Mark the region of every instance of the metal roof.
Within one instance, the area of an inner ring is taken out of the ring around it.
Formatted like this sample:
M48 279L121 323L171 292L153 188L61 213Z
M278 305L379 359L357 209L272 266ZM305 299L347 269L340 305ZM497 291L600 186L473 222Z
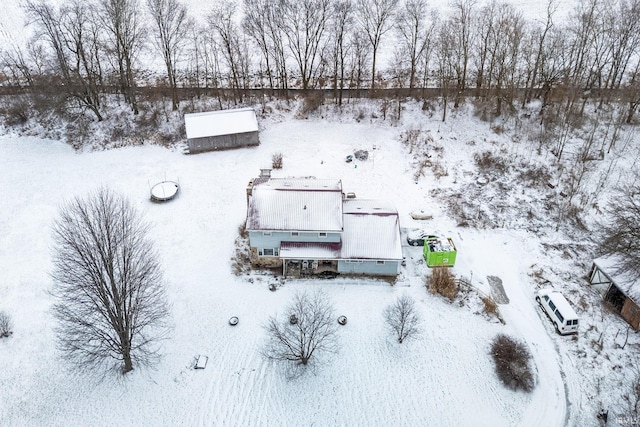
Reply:
M595 259L594 263L615 285L619 290L637 304L640 304L640 280L635 280L632 274L625 272L619 272L620 267L622 264L622 260L619 256L614 255L610 256L605 256Z
M254 182L249 200L247 219L247 230L280 230L332 232L341 232L343 228L342 209L342 185L340 180L320 180L305 178L272 178L267 180Z
M340 258L341 243L322 243L300 242L282 242L280 248L280 257L284 259L316 259L321 260L336 259Z
M188 140L190 139L251 132L255 132L259 130L255 111L251 108L241 108L237 109L232 109L197 113L185 114L184 116L186 132Z
M341 259L373 259L402 260L402 254L398 213L391 203L376 200L348 199L344 202L344 229L341 254Z

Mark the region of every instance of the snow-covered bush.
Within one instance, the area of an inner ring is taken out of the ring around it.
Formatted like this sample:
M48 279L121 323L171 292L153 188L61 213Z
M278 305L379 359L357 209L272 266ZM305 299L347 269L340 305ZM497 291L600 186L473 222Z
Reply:
M447 298L452 302L456 299L459 291L459 287L455 280L455 278L448 267L433 267L427 281L427 286L431 293L435 294L439 294Z
M0 338L8 337L12 334L13 324L12 320L9 314L4 311L0 311Z
M531 364L531 355L527 347L522 343L504 334L499 334L495 338L492 344L491 353L495 363L496 372L500 380L509 388L515 390L522 390L528 392L532 391L535 385L535 381Z

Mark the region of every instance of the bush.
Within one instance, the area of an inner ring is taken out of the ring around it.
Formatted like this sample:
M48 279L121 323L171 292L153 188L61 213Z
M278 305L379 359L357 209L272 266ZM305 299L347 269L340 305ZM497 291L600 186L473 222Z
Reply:
M504 385L513 390L522 390L528 392L533 390L535 383L533 373L531 367L531 355L528 349L523 343L519 342L504 334L498 334L494 340L491 349L491 354L495 362L497 375Z
M482 153L478 153L474 155L474 160L479 171L486 173L489 172L493 172L497 174L502 175L508 171L509 167L507 163L504 158L500 157L489 151L486 151Z
M455 280L455 278L448 267L434 267L431 271L431 275L429 276L427 286L431 293L435 294L439 294L449 299L451 302L455 300L459 291L459 287Z
M272 168L275 169L282 169L283 163L283 157L282 153L278 152L272 155Z
M9 337L12 333L13 323L11 318L9 314L3 311L0 311L0 338Z
M312 91L305 95L301 108L300 112L302 116L306 116L318 110L324 103L324 91Z

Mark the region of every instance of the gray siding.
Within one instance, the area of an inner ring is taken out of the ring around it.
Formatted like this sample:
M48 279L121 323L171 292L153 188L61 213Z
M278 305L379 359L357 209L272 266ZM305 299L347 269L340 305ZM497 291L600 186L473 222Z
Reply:
M270 236L265 236L262 231L250 231L249 234L250 246L260 248L279 248L281 242L285 241L292 242L316 242L331 243L340 242L340 233L327 233L327 237L319 237L318 232L300 232L298 236L292 236L290 232L277 231L272 232Z
M208 137L188 139L189 153L196 153L208 151L219 150L259 145L259 139L258 132L248 132L246 133L232 134Z
M338 263L338 272L346 274L355 274L378 275L397 275L400 271L400 261L390 260L384 261L384 264L378 264L376 260L362 260L362 262L351 262L344 260L340 260Z

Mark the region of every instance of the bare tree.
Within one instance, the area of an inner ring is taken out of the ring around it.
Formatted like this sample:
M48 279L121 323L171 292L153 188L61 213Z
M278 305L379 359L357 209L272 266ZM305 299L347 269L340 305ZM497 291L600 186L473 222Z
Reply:
M285 314L286 318L281 320L271 316L264 328L267 334L267 343L262 353L268 358L277 361L291 362L296 365L308 365L314 356L320 353L337 351L338 344L337 329L337 323L332 304L324 292L317 291L312 294L308 290L294 294L293 301L288 305Z
M454 103L454 107L458 108L462 93L466 89L468 66L470 58L471 36L471 20L474 10L476 0L455 0L453 4L455 12L451 22L454 27L456 54L455 68L456 72L456 94Z
M43 0L31 0L24 4L25 11L36 32L36 47L40 41L45 43L53 57L53 81L46 86L55 86L67 104L79 107L82 111L89 109L99 121L103 119L101 112L100 90L102 83L102 71L98 49L97 24L92 10L84 3L77 0L72 0L57 9ZM24 58L18 50L13 58L15 63L20 65L19 69L24 70ZM28 81L32 81L32 72L22 71ZM31 52L37 54L37 49ZM32 58L38 57L31 54Z
M348 42L349 32L349 28L353 22L353 3L349 0L337 0L332 6L329 23L330 29L329 53L328 56L331 62L332 74L332 82L335 100L338 105L342 105L342 100L343 96L342 89L344 89L347 57L351 47Z
M11 317L8 313L4 311L0 311L0 338L8 337L12 334L13 324Z
M103 188L85 198L75 198L63 207L53 227L54 246L52 275L54 282L52 293L57 301L53 307L53 313L59 322L56 330L60 349L71 361L80 366L105 367L115 361L124 374L134 369L134 364L147 365L158 360L158 342L167 335L168 309L157 252L148 237L148 227L127 199Z
M125 100L131 107L134 114L139 114L136 93L136 72L135 63L141 50L143 43L144 30L141 21L138 0L100 0L102 25L106 33L106 49L110 56L117 73L120 88Z
M406 0L396 17L396 27L400 36L400 50L407 59L409 66L409 88L412 89L415 87L417 68L426 49L429 44L433 26L428 26L427 21L428 9L426 0Z
M515 89L515 78L523 33L523 19L521 14L516 11L514 7L508 4L500 4L496 11L494 30L491 40L490 50L491 56L491 76L492 80L495 84L496 108L496 116L501 116L503 101L505 98L509 104L513 99L513 93ZM505 94L503 91L506 88L512 89Z
M371 46L372 50L372 64L371 89L375 89L376 70L377 55L383 35L392 29L394 12L398 4L398 0L357 0L357 19Z
M449 90L454 77L455 62L454 57L455 43L454 28L449 20L441 23L438 34L438 41L436 50L437 64L437 75L439 82L443 103L443 108L442 121L445 122L447 111L449 95Z
M547 35L553 26L553 16L558 7L558 0L548 0L546 14L545 28L537 29L532 33L532 42L535 41L536 49L533 54L534 58L533 65L529 70L529 74L525 86L525 93L523 97L523 106L531 101L534 89L538 83L539 79L540 70L542 66L545 44Z
M288 45L296 62L302 83L302 89L305 90L313 86L313 80L317 75L321 54L326 42L325 34L330 13L330 0L280 0L280 10L282 14L284 27L283 28L288 41Z
M240 32L235 21L235 15L237 4L228 0L226 0L216 5L209 16L208 21L211 28L217 36L217 41L230 74L231 86L238 101L242 102L243 97L242 90L246 85L247 71L248 60L245 53Z
M413 298L405 294L396 299L396 302L386 308L384 314L385 321L397 339L398 343L402 343L407 339L414 337L420 333L420 327L421 319L415 308L415 302Z
M246 34L252 38L260 50L265 62L265 69L269 83L269 88L274 89L274 82L272 66L272 58L274 54L272 44L269 35L269 15L268 10L271 6L272 2L269 0L243 0L244 12L244 16L242 22L242 27Z
M615 266L618 274L627 274L631 281L640 278L640 172L635 171L633 176L626 182L620 185L608 203L606 222L601 225L602 234L599 239L601 250L607 255L616 255L619 263Z
M158 49L162 54L165 63L169 85L171 90L172 102L172 107L174 111L178 109L177 74L177 62L185 44L190 30L191 23L188 17L186 7L176 0L147 0L147 6L153 18L155 25L155 43Z

